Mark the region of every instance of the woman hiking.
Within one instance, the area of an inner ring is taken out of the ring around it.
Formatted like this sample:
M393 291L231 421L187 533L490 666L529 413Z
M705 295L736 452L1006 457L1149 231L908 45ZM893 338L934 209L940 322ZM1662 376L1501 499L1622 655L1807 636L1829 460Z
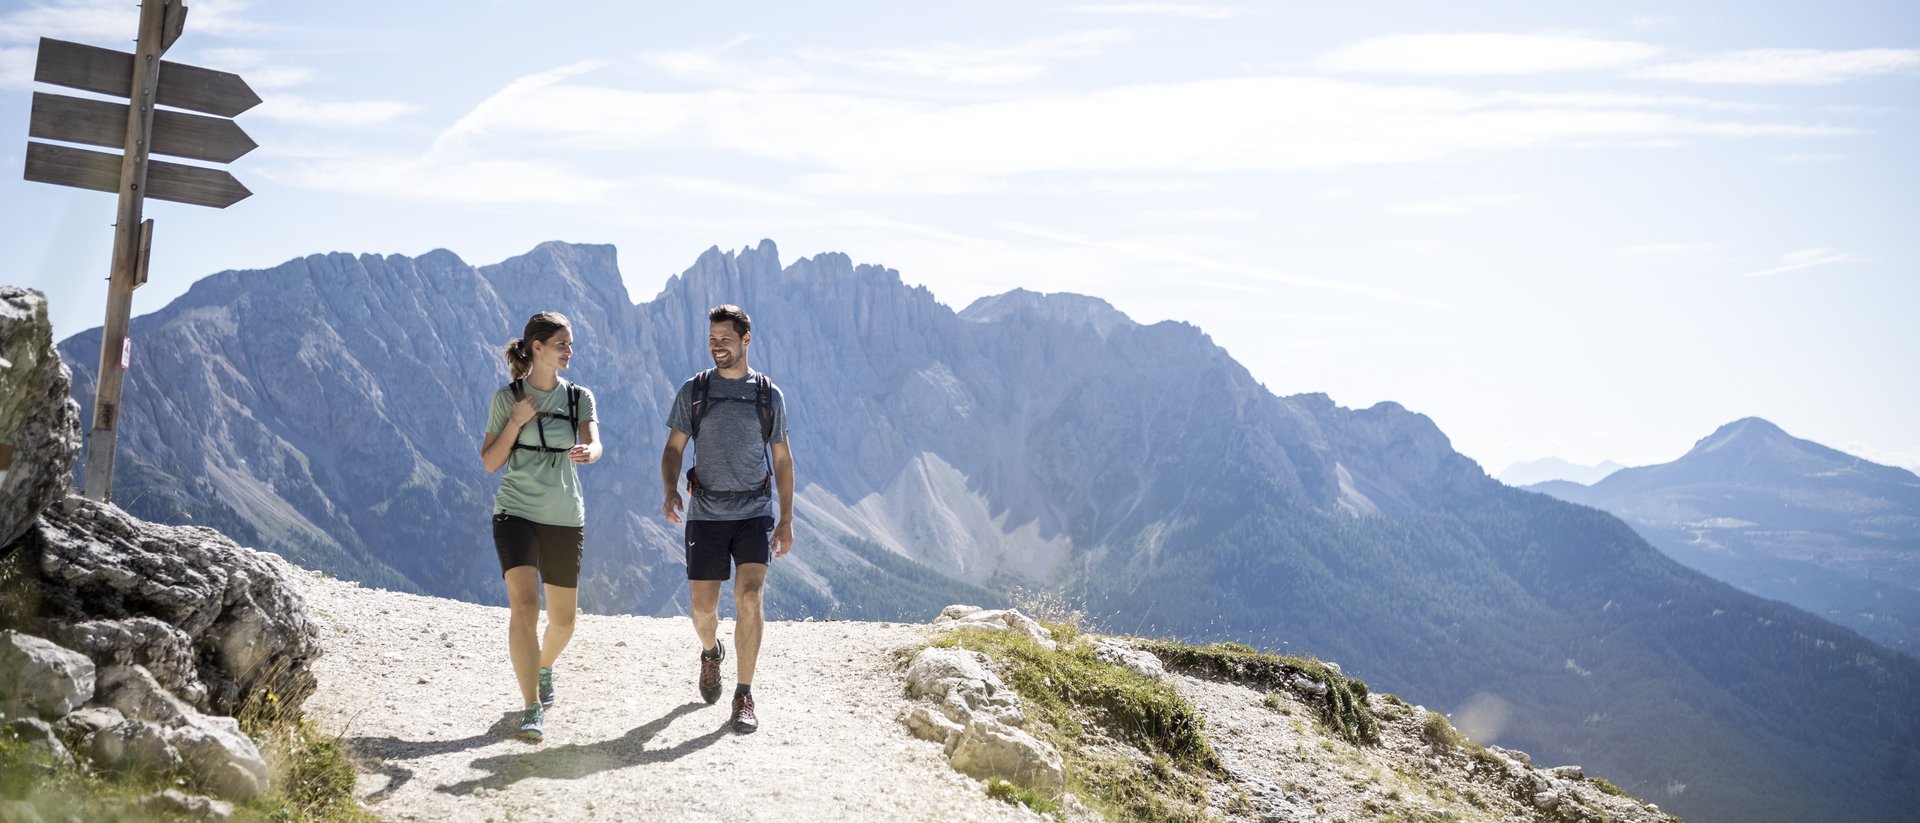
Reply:
M480 456L489 473L507 467L493 506L493 535L510 605L509 653L524 703L519 735L535 743L544 736L544 710L554 702L552 667L574 632L585 507L576 466L593 463L601 457L593 393L558 377L573 355L573 335L568 319L557 312L541 312L528 319L522 337L512 340L503 350L513 381L494 392ZM543 584L548 617L544 638L536 635Z

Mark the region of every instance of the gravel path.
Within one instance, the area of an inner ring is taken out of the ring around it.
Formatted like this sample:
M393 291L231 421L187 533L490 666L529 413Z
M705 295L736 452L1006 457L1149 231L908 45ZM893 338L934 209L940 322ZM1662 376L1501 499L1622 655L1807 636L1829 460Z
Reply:
M506 609L363 588L299 569L291 573L323 631L325 653L315 666L321 688L304 708L314 723L343 736L358 760L362 800L383 820L458 821L809 821L813 820L1032 821L1044 819L986 796L980 783L950 770L938 745L912 738L896 717L906 704L894 654L927 638L926 626L851 622L771 623L754 684L762 729L749 736L729 732L727 700L711 706L699 700L694 685L697 645L687 619L582 615L573 640L556 669L557 704L548 714L546 741L536 746L513 738L519 701L505 649ZM724 620L720 632L731 648L732 622ZM732 663L724 669L731 694Z

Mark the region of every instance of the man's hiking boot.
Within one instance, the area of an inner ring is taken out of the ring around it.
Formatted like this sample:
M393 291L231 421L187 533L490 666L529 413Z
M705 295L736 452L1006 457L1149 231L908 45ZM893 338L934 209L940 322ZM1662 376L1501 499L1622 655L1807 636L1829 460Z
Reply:
M721 693L721 676L720 667L726 656L724 644L716 640L715 648L717 653L702 652L698 685L701 696L708 705L716 703Z
M752 695L737 695L733 701L731 722L734 732L744 734L751 733L757 730L758 724Z
M528 706L524 711L522 722L519 728L520 737L530 742L537 743L541 742L544 736L544 709L539 705Z
M543 667L539 669L538 690L538 702L543 708L550 707L555 703L555 697L553 683L553 673L551 667Z

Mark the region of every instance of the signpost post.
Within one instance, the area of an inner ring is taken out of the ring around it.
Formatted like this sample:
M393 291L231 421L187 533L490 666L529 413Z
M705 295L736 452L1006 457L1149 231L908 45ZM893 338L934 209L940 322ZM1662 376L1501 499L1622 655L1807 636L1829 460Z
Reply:
M84 493L103 502L110 494L123 378L132 358L128 330L133 290L146 282L154 221L142 218L145 197L222 209L252 194L227 171L195 165L149 160L150 152L214 163L228 163L252 150L256 145L231 119L262 101L237 75L159 59L184 31L185 0L148 0L143 4L134 54L46 38L41 39L34 80L128 100L127 104L39 92L34 93L29 137L121 149L117 154L29 140L24 174L27 180L119 193L92 427L87 442ZM158 105L205 114L157 110Z

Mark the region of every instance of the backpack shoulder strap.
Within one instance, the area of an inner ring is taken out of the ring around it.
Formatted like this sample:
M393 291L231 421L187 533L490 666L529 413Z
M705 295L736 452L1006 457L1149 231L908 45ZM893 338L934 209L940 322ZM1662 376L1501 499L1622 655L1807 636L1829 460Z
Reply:
M689 436L697 439L702 420L708 409L712 369L697 372L692 381L692 393L690 399Z
M763 373L758 373L756 377L756 406L760 421L763 438L763 443L770 444L774 426L773 414L771 380Z
M568 407L569 419L573 428L576 445L579 441L580 420L578 414L578 401L582 390L576 385L568 382Z

